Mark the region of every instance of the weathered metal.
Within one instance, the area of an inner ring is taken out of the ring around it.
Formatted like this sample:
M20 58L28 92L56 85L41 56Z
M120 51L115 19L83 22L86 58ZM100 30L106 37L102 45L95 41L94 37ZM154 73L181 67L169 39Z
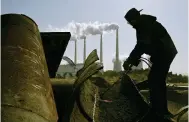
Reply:
M103 68L104 67L96 63L95 62L99 59L97 54L97 50L95 48L89 55L85 61L83 68L77 72L77 78L74 83L73 85L73 89L72 94L68 100L67 107L65 114L63 118L63 121L68 122L88 122L88 121L92 122L94 118L97 121L99 121L97 115L98 112L97 111L93 112L92 113L91 108L94 104L93 103L93 96L95 93L98 97L99 96L98 92L98 88L90 81L88 80L92 75L96 74L99 70ZM97 114L94 114L95 113Z
M100 122L99 117L99 101L95 99L97 98L95 97L99 98L99 94L98 87L95 86L90 80L86 80L81 86L79 91L78 89L78 93L76 97L76 100L73 105L73 109L71 114L70 117L70 122Z
M2 68L2 81L1 79L2 87L2 99L1 103L2 115L2 122L57 122L58 117L57 116L56 107L54 102L54 98L48 72L47 65L40 35L39 30L37 24L33 20L28 17L24 15L16 14L6 14L1 16L1 29L2 33L1 34L2 38L1 42L2 54L1 52L2 58L1 56Z
M77 78L74 84L74 89L78 89L76 88L78 87L86 80L94 74L96 73L104 67L100 65L96 63L94 63L98 60L99 60L97 53L97 50L96 49L92 51L89 55L85 61L83 68L79 70L76 74L77 74Z

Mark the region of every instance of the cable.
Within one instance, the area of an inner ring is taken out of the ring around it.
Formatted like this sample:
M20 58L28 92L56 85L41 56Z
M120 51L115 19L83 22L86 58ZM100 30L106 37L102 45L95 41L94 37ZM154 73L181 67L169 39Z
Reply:
M150 64L145 60L143 59L139 59L144 62L151 68Z
M148 61L148 62L152 64L152 63L149 59L142 57L139 59L144 59Z
M142 57L139 60L140 60L144 62L151 68L150 64L152 65L152 62L149 59ZM150 63L150 64L149 64Z

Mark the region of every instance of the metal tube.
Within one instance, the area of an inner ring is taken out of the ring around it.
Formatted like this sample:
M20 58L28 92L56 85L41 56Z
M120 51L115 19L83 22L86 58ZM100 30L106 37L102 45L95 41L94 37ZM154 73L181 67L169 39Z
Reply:
M47 65L44 52L40 35L37 24L33 20L28 17L24 15L16 14L6 14L1 16L1 21L2 39L1 43L2 53L2 59L1 57L2 65L2 81L1 79L2 87L2 99L1 103L2 117L2 122L57 122L58 117L57 116L56 108L53 94L48 72Z

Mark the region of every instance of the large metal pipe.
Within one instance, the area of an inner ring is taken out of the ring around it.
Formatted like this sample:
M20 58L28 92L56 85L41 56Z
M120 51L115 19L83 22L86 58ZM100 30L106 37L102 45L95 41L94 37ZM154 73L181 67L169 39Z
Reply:
M83 62L84 63L86 59L86 36L84 39L84 52L83 59L84 57Z
M1 81L2 97L1 102L2 120L4 122L57 122L58 117L57 116L56 108L53 94L48 72L47 65L40 35L39 30L37 24L33 20L28 17L24 15L16 14L6 14L1 16L1 28L2 34L1 32L2 37L1 46L2 51L1 55L2 55L1 59L2 65L2 77Z
M75 40L75 54L74 59L74 63L77 64L77 40Z
M102 37L102 33L100 36L100 63L103 63L103 46Z

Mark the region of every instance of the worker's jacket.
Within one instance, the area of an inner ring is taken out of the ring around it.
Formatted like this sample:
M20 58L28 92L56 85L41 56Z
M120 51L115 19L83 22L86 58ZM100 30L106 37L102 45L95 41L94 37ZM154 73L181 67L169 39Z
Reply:
M127 59L129 63L133 64L133 65L137 66L139 62L139 60L142 54L147 54L151 56L151 59L152 63L156 60L162 56L164 56L168 58L173 58L178 53L176 48L170 36L166 30L160 23L156 21L156 17L149 15L141 15L138 22L137 22L138 24L134 27L136 30L137 39L137 43L131 53L128 59Z

